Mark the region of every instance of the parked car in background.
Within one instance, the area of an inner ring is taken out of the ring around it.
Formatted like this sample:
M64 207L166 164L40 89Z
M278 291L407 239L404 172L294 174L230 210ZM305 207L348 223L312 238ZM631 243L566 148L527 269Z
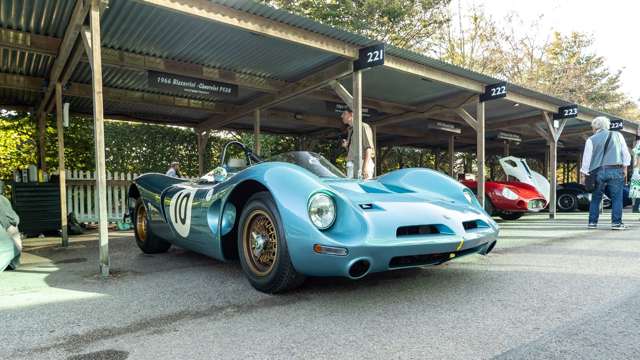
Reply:
M493 216L498 216L506 220L515 220L521 217L528 212L538 212L546 208L548 201L548 197L549 185L548 181L540 174L531 170L524 159L513 157L506 157L499 160L505 173L515 180L511 181L489 181L485 183L485 209L487 213ZM477 182L470 180L463 180L462 183L477 193Z
M588 211L590 206L591 199L591 195L582 184L571 182L572 183L559 184L557 190L557 209L562 212L583 211ZM632 200L629 196L629 186L625 185L623 189L623 206L628 206L632 205ZM604 208L611 208L611 203L608 190L607 189L603 198L603 204Z

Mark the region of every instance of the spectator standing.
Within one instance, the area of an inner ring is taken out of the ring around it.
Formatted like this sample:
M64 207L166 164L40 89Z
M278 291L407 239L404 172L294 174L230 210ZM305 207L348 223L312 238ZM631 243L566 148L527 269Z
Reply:
M363 122L362 125L362 155L363 159L361 173L363 179L367 180L373 178L375 167L374 159L375 155L374 142L371 127L367 124ZM350 179L354 177L353 168L356 158L357 149L356 144L352 142L353 128L353 114L351 110L347 110L342 113L341 117L342 123L348 127L347 132L347 138L342 140L342 146L347 149L347 175Z
M636 142L632 152L634 158L633 165L632 175L630 185L630 190L629 195L632 200L633 198L633 213L640 213L640 134L636 138Z
M604 191L608 188L612 204L611 216L612 220L611 230L623 230L627 228L622 221L623 195L623 189L627 175L627 168L630 164L631 157L623 135L619 132L610 130L610 120L606 117L600 116L593 119L591 124L594 134L586 141L583 156L581 171L583 178L587 175L595 177L595 188L592 194L590 206L588 228L593 229L597 228L600 212L600 205Z
M180 167L179 162L175 161L170 164L170 168L167 171L165 175L167 176L176 177L180 178L182 175L180 172Z

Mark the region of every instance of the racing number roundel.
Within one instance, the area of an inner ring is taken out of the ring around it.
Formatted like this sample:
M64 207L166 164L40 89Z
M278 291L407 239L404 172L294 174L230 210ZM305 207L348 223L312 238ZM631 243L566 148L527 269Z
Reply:
M178 234L183 237L187 237L190 231L192 210L192 206L195 195L195 189L185 189L176 193L171 200L169 210L171 223Z

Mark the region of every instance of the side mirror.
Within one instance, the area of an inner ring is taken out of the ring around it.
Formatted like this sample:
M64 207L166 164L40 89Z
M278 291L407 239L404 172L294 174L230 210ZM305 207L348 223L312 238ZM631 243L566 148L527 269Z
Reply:
M213 177L215 182L220 182L224 181L227 177L227 170L223 167L216 167L212 172Z

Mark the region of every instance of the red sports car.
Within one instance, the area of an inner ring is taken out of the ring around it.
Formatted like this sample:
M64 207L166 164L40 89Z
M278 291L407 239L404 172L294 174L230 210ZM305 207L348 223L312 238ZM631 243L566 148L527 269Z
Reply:
M506 220L515 220L519 218L526 212L537 212L543 210L547 205L547 201L544 197L534 186L524 183L516 181L510 181L506 182L498 181L489 181L485 183L485 209L489 215L498 216ZM477 181L466 180L461 182L475 192L477 188Z
M510 156L500 159L500 163L506 175L512 177L518 181L488 181L485 185L485 209L489 215L499 216L506 220L515 220L519 218L526 212L537 212L542 210L548 205L549 182L544 176L530 169L525 159L518 158ZM463 184L473 190L477 190L477 185L476 181L466 180L461 180Z

